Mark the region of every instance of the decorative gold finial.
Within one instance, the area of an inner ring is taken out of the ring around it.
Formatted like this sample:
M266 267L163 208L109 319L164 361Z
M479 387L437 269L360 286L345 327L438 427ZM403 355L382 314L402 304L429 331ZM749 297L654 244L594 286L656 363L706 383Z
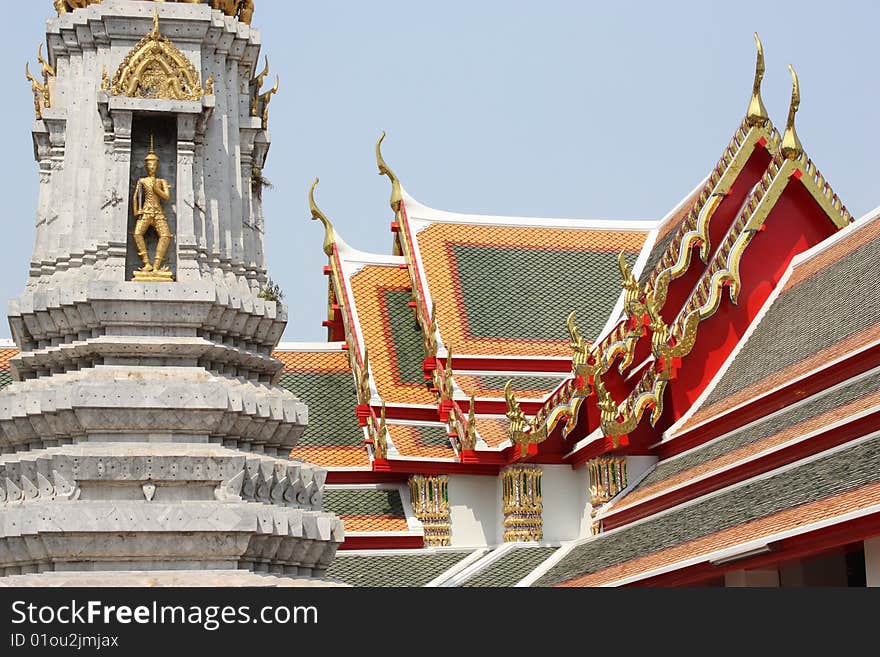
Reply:
M566 324L570 340L570 346L573 352L572 370L576 376L587 363L589 356L588 350L589 346L580 333L575 321L576 311L572 311L567 319Z
M399 179L386 163L381 152L381 146L386 136L385 130L383 131L376 145L376 157L380 175L384 175L388 177L392 184L392 193L390 203L392 210L397 214L400 210L402 199L402 192Z
M38 46L38 61L42 67L42 72L44 79L47 77L52 77L56 76L56 71L48 62L44 57L42 53L42 42Z
M466 436L466 441L463 441L462 445L462 449L471 450L475 449L477 440L476 433L476 415L475 410L476 406L475 399L475 395L471 394L468 416L468 422Z
M521 433L526 429L527 419L520 405L516 400L512 387L512 380L508 380L504 388L505 401L508 409L506 414L510 424L509 429L510 436Z
M757 32L755 32L754 36L757 48L757 58L755 76L752 94L747 113L747 123L752 126L761 126L770 118L761 97L761 84L765 71L765 66L763 48L762 44Z
M450 401L453 399L454 391L452 378L453 374L453 357L452 350L449 348L444 373L443 390L445 399Z
M323 247L325 253L329 256L333 256L333 248L336 238L334 229L330 221L317 205L314 196L315 189L319 183L319 178L316 178L309 192L309 204L312 216L312 220L318 220L323 224L325 231L325 235Z
M387 437L386 406L385 402L383 401L381 409L380 421L379 426L374 444L374 450L375 458L383 460L387 459L388 450Z
M369 370L369 357L368 350L365 346L363 358L363 364L360 369L360 373L357 380L358 392L359 400L361 404L369 404L371 396Z
M265 79L268 75L270 71L268 56L266 56L264 69L251 82L251 86L253 90L253 94L251 108L251 116L256 117L260 116L259 107L260 93Z
M781 149L782 154L786 159L794 160L800 157L803 152L803 147L797 135L795 127L795 119L800 103L800 93L798 77L793 67L789 65L789 69L792 77L793 85L791 101L786 127L782 142Z
M276 75L276 82L274 86L264 93L259 94L258 101L258 105L262 105L262 129L264 130L268 129L269 106L273 95L279 91L280 85L280 75Z
M31 84L34 97L34 107L36 119L41 121L42 117L42 111L45 100L46 87L38 81L34 77L29 70L29 64L26 62L25 69L26 78Z
M159 19L158 7L154 8L153 30L150 36L155 38L160 36Z

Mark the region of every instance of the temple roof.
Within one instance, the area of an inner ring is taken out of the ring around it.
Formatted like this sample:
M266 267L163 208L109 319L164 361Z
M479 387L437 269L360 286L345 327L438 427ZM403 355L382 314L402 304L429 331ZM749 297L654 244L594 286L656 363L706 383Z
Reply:
M406 270L394 265L369 265L353 274L350 279L353 296L353 304L364 345L368 351L375 383L379 395L387 403L397 403L435 405L437 397L426 389L421 365L424 356L422 331L408 303L412 298L410 290L411 284Z
M437 303L438 323L443 344L459 355L570 357L565 320L571 309L580 309L589 336L598 336L619 298L617 254L624 251L630 264L635 265L657 223L648 221L563 220L492 217L450 213L430 209L404 193L407 220L416 243L418 267L425 277L431 301Z
M364 532L409 532L409 528L399 489L351 488L330 487L325 490L323 505L324 510L335 513L344 520L346 535Z
M341 582L357 587L423 587L469 556L472 551L426 550L420 551L385 553L370 552L366 553L338 553L326 574L328 580Z
M558 547L550 546L514 546L501 556L462 581L459 585L467 588L476 587L510 587L519 583L542 563L548 559L557 551Z
M638 486L614 507L615 512L662 492L720 471L742 461L790 442L835 426L847 419L880 407L880 370L873 371L809 397L755 422L734 430L696 448L662 461Z
M770 299L759 320L705 393L672 434L679 434L817 369L824 367L847 354L855 352L877 341L880 330L880 286L877 282L877 263L880 259L880 212L876 211L797 259L786 280L780 284L778 294Z
M353 410L357 404L357 397L348 359L348 354L340 349L341 345L336 345L336 351L290 351L278 352L273 355L283 361L285 366L279 381L280 385L294 392L309 407L309 422L304 434L290 456L325 467L369 467L369 458L363 443L363 433L355 417Z
M880 438L874 438L806 460L797 467L780 468L769 476L761 476L633 524L607 532L577 544L535 584L541 586L567 583L576 586L619 584L660 574L661 569L674 569L688 563L706 563L723 557L724 551L741 544L779 539L787 532L809 531L816 524L876 507L880 502Z

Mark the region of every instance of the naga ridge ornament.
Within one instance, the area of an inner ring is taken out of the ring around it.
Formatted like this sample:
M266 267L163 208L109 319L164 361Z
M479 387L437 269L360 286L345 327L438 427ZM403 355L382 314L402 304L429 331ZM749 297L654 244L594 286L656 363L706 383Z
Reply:
M160 160L154 149L153 137L151 137L151 147L145 159L145 168L148 175L137 181L132 200L132 207L136 222L133 237L137 248L137 252L143 263L143 268L134 272L134 280L141 282L172 282L174 277L168 266L163 266L167 251L173 239L162 204L170 199L170 185L166 180L157 177ZM146 233L151 228L157 232L159 238L153 263L151 264L145 238Z

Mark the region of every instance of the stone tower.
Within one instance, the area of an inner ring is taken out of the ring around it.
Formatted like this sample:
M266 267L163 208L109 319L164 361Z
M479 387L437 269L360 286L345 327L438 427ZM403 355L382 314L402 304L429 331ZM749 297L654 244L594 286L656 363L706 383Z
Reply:
M0 394L0 584L202 584L291 585L324 573L343 535L340 519L321 510L325 471L286 458L307 424L307 409L293 394L273 384L283 365L271 356L286 325L286 308L259 295L266 282L260 172L269 149L268 109L277 84L259 64L260 35L250 24L253 2L161 2L126 0L55 0L58 16L48 21L46 55L29 72L37 118L32 132L41 180L33 257L25 293L9 304L9 322L21 355L12 363L16 381Z

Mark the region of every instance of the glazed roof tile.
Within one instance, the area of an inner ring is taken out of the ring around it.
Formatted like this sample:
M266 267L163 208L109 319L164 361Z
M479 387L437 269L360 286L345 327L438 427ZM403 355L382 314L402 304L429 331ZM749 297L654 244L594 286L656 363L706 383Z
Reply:
M559 548L551 547L539 547L516 547L462 583L462 587L510 587L515 585L551 556Z
M335 513L343 519L346 532L404 532L409 530L399 490L395 489L363 489L357 488L349 489L327 488L324 493L323 510Z
M412 458L446 458L451 459L455 458L455 452L447 435L446 426L401 424L388 424L387 428L393 442L401 456Z
M477 432L482 439L489 447L496 448L504 444L509 439L509 421L505 418L483 417L477 416Z
M425 357L423 334L412 309L407 305L412 299L408 271L397 267L372 265L366 267L351 277L351 282L358 319L364 342L368 350L372 373L380 396L387 404L400 403L432 405L437 404L437 397L426 388L423 377L422 364Z
M283 363L285 372L330 372L351 373L347 352L343 351L278 351L271 355Z
M566 582L562 586L599 586L697 557L710 554L722 549L794 529L813 523L831 519L877 505L880 501L880 484L872 483L838 495L831 496L752 521L730 527L724 530L681 545L654 553Z
M339 447L295 447L290 454L291 458L328 468L368 468L371 464L367 451L362 445L356 446L352 445Z
M645 520L596 537L577 546L535 583L538 587L568 582L574 585L597 585L640 573L657 566L708 553L777 532L807 524L813 518L830 518L853 509L880 503L880 437L830 453L816 459L778 472L771 476L753 480Z
M359 587L420 587L427 584L468 556L469 552L425 552L420 553L398 554L350 554L338 553L327 572L326 579Z
M876 263L880 261L880 218L861 225L829 248L798 264L778 296L699 408L675 433L681 432L861 347L880 339L880 278Z
M341 516L389 515L399 517L405 517L399 490L395 489L366 489L356 488L350 489L326 488L322 507Z
M432 298L437 303L438 325L444 344L458 354L504 356L569 357L570 353L565 319L573 309L578 310L587 334L597 335L604 326L621 293L616 254L625 251L631 264L635 262L647 238L647 232L437 223L419 232L416 237Z
M368 516L346 516L342 517L346 533L356 532L361 533L407 532L409 529L406 519L389 515L376 516L375 514Z
M358 406L353 377L349 367L347 354L343 352L285 351L272 354L286 364L277 384L290 390L309 406L309 423L297 446L291 451L291 457L325 467L367 467L371 464L363 442L363 433L356 420L354 410Z
M624 508L661 491L749 458L761 452L851 417L869 408L880 406L880 378L875 373L807 398L803 402L757 422L748 425L676 457L663 461L630 493L615 506L615 510Z
M18 349L0 349L0 370L5 370L9 368L9 361L20 353Z
M517 399L543 399L565 381L567 377L561 376L511 375L503 375L463 374L455 373L454 378L455 382L468 397L472 395L478 398L503 398L506 383L510 380Z

